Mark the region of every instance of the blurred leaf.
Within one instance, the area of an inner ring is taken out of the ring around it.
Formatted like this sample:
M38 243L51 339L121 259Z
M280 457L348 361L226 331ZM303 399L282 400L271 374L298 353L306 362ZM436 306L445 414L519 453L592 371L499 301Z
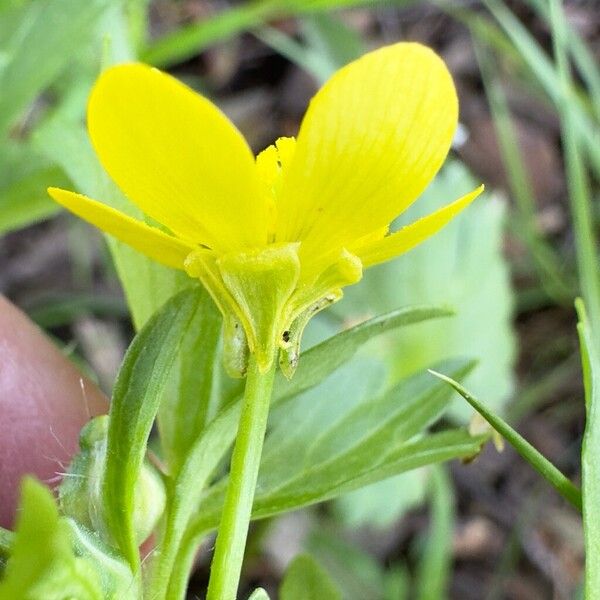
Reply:
M509 442L520 455L525 460L543 477L569 502L581 512L581 491L547 459L500 417L494 413L472 395L461 385L452 378L430 369L433 375L446 382L458 392L491 426Z
M309 555L304 554L296 557L289 566L284 576L279 592L280 600L341 600L342 595L325 570Z
M431 511L429 531L425 547L418 566L418 590L417 599L422 600L442 600L448 597L448 581L450 576L452 560L452 542L455 513L453 488L449 476L442 466L433 469L431 480Z
M403 305L424 302L443 302L456 308L456 316L439 322L423 323L374 341L366 350L382 359L387 366L391 383L424 369L438 361L464 355L478 360L478 366L465 380L465 384L490 396L490 403L500 411L513 391L513 367L516 344L511 324L513 299L508 268L502 254L502 240L504 207L497 199L484 195L437 234L404 256L366 271L360 283L345 290L345 299L330 310L341 323L350 322ZM410 474L355 492L340 502L339 513L355 526L363 522L385 527L398 518L399 514L424 495L427 477ZM476 183L461 162L449 162L417 202L403 214L394 227L404 225L436 210L452 199L474 188ZM464 422L470 417L469 408L454 402L449 409L449 415ZM335 325L322 318L320 323L330 334ZM362 510L368 504L370 511Z
M270 600L269 596L266 591L262 588L257 588L257 589L253 591L248 600Z
M70 293L41 294L35 298L22 303L21 307L28 315L34 321L41 327L45 329L53 328L67 325L84 315L106 316L115 319L125 319L129 314L122 298L110 294Z
M574 61L580 73L587 84L596 112L596 117L600 122L600 70L596 58L576 28L572 26L568 21L565 25L567 36L567 42ZM550 23L550 4L545 0L527 0L528 4L533 7L536 12Z
M384 529L388 528L398 519L398 515L402 514L422 504L426 495L426 486L429 476L429 471L425 469L420 469L406 472L372 485L355 490L336 499L334 509L337 516L341 518L344 524L350 528L357 528L367 523L373 527ZM386 503L384 498L393 499Z
M373 0L252 0L244 4L236 6L216 14L210 18L190 24L164 35L153 42L141 53L141 59L149 63L164 67L190 58L213 44L228 39L246 30L259 27L270 21L290 16L301 15L362 5L373 5ZM416 0L395 0L394 5L411 5ZM378 3L385 3L385 0L374 0Z
M586 315L585 307L582 301L578 299L576 306L579 318L578 329L585 390L586 412L586 424L582 448L582 476L583 512L586 556L585 579L585 598L592 599L600 586L600 520L599 516L600 498L600 465L598 459L600 455L600 358L598 352L598 336L594 335Z
M0 600L15 600L19 598L43 598L47 600L60 600L64 598L77 598L83 600L102 600L104 597L98 577L94 569L86 560L75 556L69 527L65 521L59 518L58 510L50 491L41 484L30 478L25 478L22 485L22 502L16 530L11 548L11 555L7 563L3 579L0 583Z
M366 52L366 48L358 34L347 26L341 20L325 14L306 17L302 20L301 24L306 44L301 44L292 37L275 28L265 27L255 32L256 36L275 50L314 76L319 82L325 82L336 70L360 56Z
M196 289L189 289L175 296L151 319L135 338L127 352L116 382L111 403L106 456L102 485L104 515L109 532L135 572L139 564L139 556L133 522L135 503L134 491L144 460L147 442L170 371L180 350L183 337L198 313L201 296Z
M46 188L50 182L55 182L59 185L67 185L68 181L61 169L52 166L32 152L31 147L20 144L9 145L5 144L0 152L0 234L8 232L44 219L58 212L58 206L50 200L46 192Z
M600 333L600 271L598 267L598 242L589 179L582 151L582 136L576 127L577 116L573 85L573 80L567 55L567 40L566 19L560 0L550 0L551 20L555 58L559 77L560 93L557 107L561 123L562 145L569 199L573 225L580 288L590 319L592 330ZM596 148L599 149L600 127L596 136Z
M502 255L503 205L487 195L479 199L435 236L399 259L367 270L362 282L347 289L344 300L330 309L345 322L352 322L366 314L378 314L400 306L426 302L443 303L455 308L456 314L453 318L438 322L423 323L394 335L380 338L368 349L382 357L390 369L392 382L422 370L439 361L459 356L466 356L478 360L478 366L464 382L477 392L488 394L491 405L500 410L510 397L514 386L513 366L515 350L515 339L511 324L513 298L507 264ZM441 172L418 201L399 218L394 228L410 223L442 206L474 187L476 183L463 165L452 161ZM470 415L468 407L454 404L451 415L466 422Z
M108 0L39 0L24 4L4 13L0 22L0 53L7 57L0 65L0 138L41 91L48 86L79 49L80 45L87 39L95 21L108 4Z
M311 533L305 545L307 550L327 572L342 592L342 598L383 598L386 581L386 574L381 563L357 544L339 533L339 529L333 523L330 527L324 519L320 519L317 527ZM402 600L397 594L388 600Z
M487 49L482 45L475 43L475 50L498 141L512 196L516 202L517 230L525 242L537 268L540 280L549 295L560 303L571 302L572 297L571 282L567 281L562 266L563 260L549 243L545 240L538 227L536 201L531 183L518 142L517 131L513 125L507 99L501 84L495 75L497 69Z

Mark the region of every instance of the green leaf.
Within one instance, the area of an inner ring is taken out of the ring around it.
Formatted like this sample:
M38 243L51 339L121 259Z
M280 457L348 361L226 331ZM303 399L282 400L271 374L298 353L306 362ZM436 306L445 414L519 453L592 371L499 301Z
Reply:
M65 598L77 598L83 600L100 600L104 598L98 577L92 566L85 559L75 557L69 525L59 517L58 510L50 491L41 484L30 478L25 478L22 485L22 499L21 510L11 548L11 555L7 563L3 579L0 583L0 600L14 600L18 598L44 598L44 600L61 600Z
M63 186L68 181L61 169L52 165L48 160L40 156L29 143L10 141L6 140L0 147L0 233L5 233L46 218L59 211L57 205L51 201L46 192L47 185L54 182Z
M257 588L257 589L253 591L248 600L270 600L269 596L266 591L262 588Z
M327 573L310 555L304 554L296 556L288 568L283 579L279 592L279 596L281 600L341 600L341 594L339 590Z
M310 532L306 545L306 550L330 576L340 590L343 598L384 598L384 591L386 584L386 574L382 564L364 549L344 536L340 536L339 526L334 523L330 524L323 518L318 520L318 525ZM400 600L401 596L397 594L388 600Z
M219 351L221 328L221 319L220 314L208 292L202 287L198 286L196 292L198 296L196 313L192 322L182 334L178 359L174 367L160 406L158 417L161 447L171 475L176 475L196 439L212 418L217 407L213 406L221 357Z
M563 474L537 450L500 417L494 413L472 395L462 386L452 378L430 369L431 374L447 383L452 387L499 433L514 447L516 451L568 501L577 509L581 511L582 506L581 491Z
M600 358L598 354L597 337L594 337L588 320L583 302L578 299L576 306L579 318L578 328L585 389L586 411L586 424L582 448L582 476L583 510L586 556L585 579L585 598L591 600L600 586L600 465L598 459L600 452Z
M422 600L442 600L448 597L447 586L451 570L452 554L452 538L455 515L454 498L452 483L446 471L441 466L433 469L433 474L431 480L431 512L429 532L418 570L418 592L417 599Z
M361 371L353 364L336 374L338 396L324 399L318 394L318 388L307 395L293 399L280 407L282 418L265 442L252 518L263 518L335 497L345 492L419 466L457 457L470 456L477 452L482 442L483 437L472 437L458 430L414 438L442 414L450 397L443 386L429 384L426 374L416 375L375 398L368 394L368 382L362 388L355 375ZM207 492L200 504L197 529L207 530L217 525L227 481L225 477ZM329 404L347 402L347 410L333 422L326 422ZM472 365L464 362L446 366L458 377L464 376Z
M200 308L200 295L197 289L190 289L180 293L169 301L146 325L133 341L127 352L116 382L111 403L105 468L101 487L103 496L104 517L110 534L135 571L139 563L139 556L133 522L135 503L134 491L145 457L147 440L171 369L180 350L184 334L194 321Z
M109 3L107 0L41 0L34 2L29 2L2 15L0 26L0 53L10 58L0 65L0 138L41 91L52 82L57 75L73 58L73 53L78 51L80 46L89 36L89 32L96 20Z

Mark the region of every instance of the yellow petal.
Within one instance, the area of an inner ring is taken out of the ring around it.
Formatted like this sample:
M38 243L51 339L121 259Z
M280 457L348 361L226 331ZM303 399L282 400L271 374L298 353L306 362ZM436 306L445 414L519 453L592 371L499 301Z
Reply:
M136 249L150 258L167 266L183 270L185 258L194 250L193 246L144 223L130 217L104 204L79 194L57 188L48 188L48 192L53 199L68 210L97 227Z
M95 149L104 167L123 192L148 215L171 230L179 237L222 251L265 244L266 238L266 207L259 198L254 157L243 137L227 118L210 102L170 76L142 64L126 64L110 68L102 74L93 88L88 107L88 128Z
M460 212L470 204L483 190L485 186L481 185L475 190L446 206L424 217L388 236L383 238L352 249L360 258L365 268L389 260L410 250L440 230Z
M278 241L301 240L304 253L330 246L343 246L388 224L422 193L445 159L457 124L458 108L454 84L445 64L432 50L415 43L400 43L373 51L338 71L313 98L300 129L294 157L284 180L279 203Z

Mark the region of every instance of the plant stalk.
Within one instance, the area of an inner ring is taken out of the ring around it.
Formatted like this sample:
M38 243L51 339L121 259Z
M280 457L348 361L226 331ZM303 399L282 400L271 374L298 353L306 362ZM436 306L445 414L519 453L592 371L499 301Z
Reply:
M250 355L243 405L235 444L232 457L228 486L213 558L207 596L207 600L235 600L240 578L252 507L267 423L276 361L267 373L260 372L253 355Z

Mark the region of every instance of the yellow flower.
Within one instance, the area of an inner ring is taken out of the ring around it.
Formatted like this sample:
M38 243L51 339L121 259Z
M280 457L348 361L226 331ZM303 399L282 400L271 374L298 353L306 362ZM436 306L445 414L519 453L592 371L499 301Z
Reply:
M482 191L481 187L432 214L389 235L388 224L421 194L443 164L457 124L458 104L452 79L442 60L431 50L416 43L399 43L373 51L336 72L311 101L296 140L282 137L255 158L243 137L217 107L170 76L142 64L125 64L108 69L100 76L91 93L88 108L88 127L93 146L104 168L128 198L162 229L131 218L104 204L71 192L50 187L49 194L64 207L160 263L184 271L204 283L224 316L226 363L231 373L241 375L245 369L248 351L254 353L261 371L269 369L278 350L283 371L290 377L297 363L301 333L312 315L341 298L343 287L360 281L362 270L406 252L439 230Z

